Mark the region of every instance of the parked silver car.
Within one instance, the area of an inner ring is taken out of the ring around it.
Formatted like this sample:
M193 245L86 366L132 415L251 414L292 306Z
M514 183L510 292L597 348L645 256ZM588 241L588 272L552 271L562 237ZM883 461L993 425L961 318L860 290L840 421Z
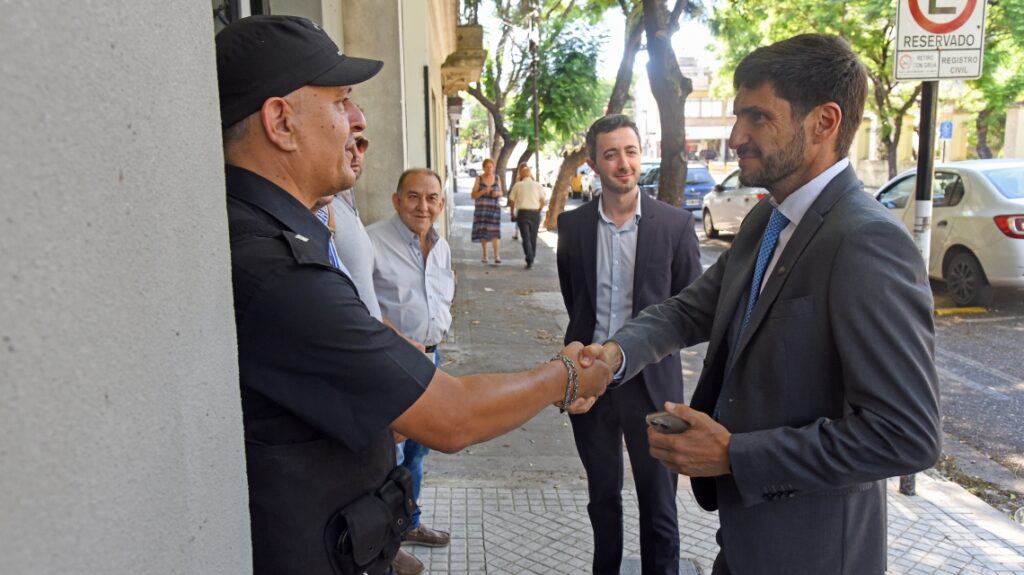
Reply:
M1024 288L1024 159L974 160L940 164L935 167L929 273L931 277L944 279L954 301L959 305L988 305L992 297L992 286ZM899 175L881 188L875 197L912 231L914 223L916 173L912 170Z
M703 197L702 212L702 221L705 234L708 238L717 238L721 232L735 234L739 229L741 223L751 208L769 193L764 188L752 187L745 187L739 183L739 170L735 170L711 191Z

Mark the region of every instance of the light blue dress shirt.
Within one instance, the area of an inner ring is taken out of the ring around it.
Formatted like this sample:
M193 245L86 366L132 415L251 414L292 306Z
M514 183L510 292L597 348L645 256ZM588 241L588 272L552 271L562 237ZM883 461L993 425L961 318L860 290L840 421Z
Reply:
M366 228L374 248L374 263L373 282L383 317L392 322L402 334L428 347L436 345L442 341L452 322L450 310L454 295L454 276L451 266L451 254L449 244L431 228L430 237L433 244L425 261L422 255L418 236L407 227L397 215L376 223Z
M620 328L632 315L634 275L638 230L641 218L641 200L637 197L635 214L620 227L607 217L603 210L603 203L599 200L598 207L599 220L597 228L596 259L596 320L593 341L602 342L606 340Z

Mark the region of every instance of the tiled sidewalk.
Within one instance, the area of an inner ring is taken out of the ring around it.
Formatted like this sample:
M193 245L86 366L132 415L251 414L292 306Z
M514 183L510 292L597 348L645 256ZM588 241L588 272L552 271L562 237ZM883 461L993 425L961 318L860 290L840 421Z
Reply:
M426 487L421 498L425 511L424 523L452 532L452 546L445 548L406 547L425 562L429 573L459 575L496 574L584 574L589 572L592 544L585 489L528 488L520 489L464 487ZM918 476L919 495L909 498L898 493L896 479L889 482L889 573L910 575L955 574L1024 574L1024 531L956 485L923 474ZM683 559L691 559L707 574L718 550L713 537L718 526L717 514L698 509L686 482L682 481L677 499ZM635 493L624 491L626 544L624 554L627 558L639 556Z
M452 544L446 548L406 547L426 563L428 574L589 574L593 541L584 478L566 419L550 408L515 432L454 455L433 454L425 461L426 477L421 498L424 525L452 531ZM454 374L520 370L546 360L560 345L565 322L554 263L554 234L544 234L533 270L523 271L519 244L508 240L512 225L504 224L503 266L485 266L479 263L479 247L469 242L469 222L473 213L466 194L459 194L450 240L458 282L452 331L442 348L444 368ZM918 474L918 496L906 497L897 492L898 480L890 480L888 502L889 573L912 575L953 574L1024 574L1024 529L954 483L926 474ZM682 556L691 573L699 570L708 575L718 548L713 537L718 526L717 514L698 509L685 478L681 478L677 497ZM623 573L640 573L637 508L628 470L623 499L625 514ZM683 371L690 394L703 360L702 346L683 351Z

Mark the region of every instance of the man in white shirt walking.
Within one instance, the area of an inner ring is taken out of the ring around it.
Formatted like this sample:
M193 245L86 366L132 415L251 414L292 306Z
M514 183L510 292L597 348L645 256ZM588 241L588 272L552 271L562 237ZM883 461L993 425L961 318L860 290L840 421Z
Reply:
M523 164L519 169L519 179L510 190L509 205L515 210L517 226L520 232L526 264L526 269L531 269L535 258L537 237L541 218L541 211L546 202L547 197L543 188L533 177L529 166Z

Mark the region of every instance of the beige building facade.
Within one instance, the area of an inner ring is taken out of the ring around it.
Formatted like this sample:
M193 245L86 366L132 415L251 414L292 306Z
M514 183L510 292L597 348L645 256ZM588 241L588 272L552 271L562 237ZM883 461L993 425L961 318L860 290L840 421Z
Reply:
M251 573L251 545L213 36L222 25L208 3L189 0L132 3L98 0L82 5L44 0L6 3L0 25L0 120L5 128L0 137L0 294L0 509L0 574ZM455 0L242 0L212 3L248 12L272 4L278 13L299 13L319 21L351 53L386 60L385 72L355 92L370 118L368 173L358 187L364 213L370 221L391 215L390 194L402 169L430 165L446 179L448 123L442 67L457 45L458 6Z

